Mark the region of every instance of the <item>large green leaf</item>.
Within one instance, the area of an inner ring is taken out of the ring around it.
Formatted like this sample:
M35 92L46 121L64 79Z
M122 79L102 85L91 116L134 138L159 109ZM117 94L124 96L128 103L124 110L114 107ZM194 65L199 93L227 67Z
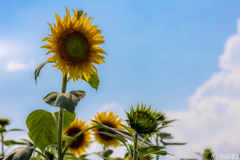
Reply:
M5 142L4 140L4 145L8 146L13 145L26 145L29 143L25 142L19 142L12 140L6 140Z
M114 128L112 128L100 123L100 122L93 120L91 120L99 125L99 128L103 128L108 129L129 140L133 142L134 142L133 139L132 134L130 132ZM148 138L143 144L142 146L144 147L155 146ZM143 135L139 135L138 138L138 145L140 145L145 138Z
M73 114L66 110L64 110L63 126L63 131L67 129L70 124L74 121L76 117L76 113L74 112ZM55 112L54 114L58 122L59 112Z
M37 85L37 78L39 75L42 68L48 63L54 63L52 62L47 61L43 63L38 66L35 71L35 79Z
M98 76L94 74L90 74L90 78L89 81L85 81L87 80L83 77L85 76L82 76L83 80L90 84L91 87L97 90L99 85L100 81Z
M2 160L29 160L31 156L34 149L34 145L30 142L29 143L27 146L23 147L19 147L14 150L8 155Z
M27 116L26 124L29 130L29 132L28 134L30 138L34 143L36 147L37 147L43 152L45 148L46 147L51 144L57 141L57 132L55 122L53 118L52 113L48 112L44 110L36 110L31 113L30 113L28 117Z
M66 93L52 92L46 95L43 99L46 103L52 106L56 107L60 107L65 109L72 113L74 113L76 107L79 101L86 95L85 91L81 90L76 90Z

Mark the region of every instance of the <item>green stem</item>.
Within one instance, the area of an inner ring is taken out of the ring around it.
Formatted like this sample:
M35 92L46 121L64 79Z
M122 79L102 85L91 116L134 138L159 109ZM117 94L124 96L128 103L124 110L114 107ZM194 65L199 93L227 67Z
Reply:
M65 148L62 154L63 156L64 158L64 156L67 151L67 150L70 146L80 135L86 131L87 131L93 128L96 128L97 125L90 127L84 130L83 130L74 136L69 142Z
M1 137L2 145L2 157L4 157L4 138L3 133L1 133Z
M138 137L138 133L136 132L134 132L134 138L133 151L133 160L137 160L138 158L137 145Z
M148 137L147 135L140 145L141 148L143 144L148 138Z
M47 160L49 160L49 158L45 155L39 151L35 149L34 148L34 152L36 152L42 156Z
M156 146L160 145L158 143L158 136L159 136L157 132L156 137ZM157 155L156 160L159 160L159 155Z
M63 160L62 147L62 135L63 123L64 109L62 108L60 108L59 113L58 131L57 143L58 147L57 150L58 148L58 160ZM66 92L67 82L67 75L65 74L64 78L63 76L62 84L62 88L61 93L65 93Z

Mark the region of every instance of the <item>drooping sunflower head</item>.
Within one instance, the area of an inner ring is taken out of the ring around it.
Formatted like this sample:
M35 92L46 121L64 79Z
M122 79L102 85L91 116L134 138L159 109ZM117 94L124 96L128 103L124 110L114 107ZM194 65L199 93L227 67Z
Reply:
M70 152L74 154L75 155L81 155L81 154L86 152L86 150L89 146L91 138L90 136L90 132L89 131L85 131L87 132L82 133L70 146L68 149L68 152ZM81 120L78 120L78 118L76 118L64 132L63 134L69 136L74 137L76 134L89 127L89 126L85 124L86 123Z
M116 115L112 112L109 112L108 114L105 112L99 112L101 113L96 113L98 114L94 116L96 121L97 121L109 127L119 129L123 129L119 124L123 121L120 119L118 119L118 115ZM120 143L117 139L116 139L106 135L97 132L108 132L114 134L116 134L106 129L100 128L95 128L93 129L95 138L97 142L101 144L106 148L108 148L112 146L115 148L116 147L121 144ZM94 122L91 123L92 127L93 126L97 124Z
M139 103L134 111L134 109L131 105L131 109L130 113L127 113L127 117L128 119L126 120L129 126L133 129L139 134L150 134L156 131L159 124L159 120L158 119L159 117L156 111L151 110L151 106L148 108L146 108L146 105L141 104L141 108L139 108Z
M103 49L97 45L104 43L103 36L101 36L101 30L97 29L97 25L92 25L92 17L87 18L87 14L77 10L72 10L74 14L72 20L68 9L66 7L66 15L61 19L56 13L56 24L52 25L48 23L51 29L51 35L50 35L41 41L47 41L50 43L41 47L50 50L45 54L54 53L54 55L48 59L48 61L57 63L52 67L57 67L62 70L63 77L66 74L68 74L70 79L74 79L74 82L80 78L89 81L90 75L93 74L97 75L98 71L94 64L99 64L104 63L104 59L105 57L101 54L106 54Z

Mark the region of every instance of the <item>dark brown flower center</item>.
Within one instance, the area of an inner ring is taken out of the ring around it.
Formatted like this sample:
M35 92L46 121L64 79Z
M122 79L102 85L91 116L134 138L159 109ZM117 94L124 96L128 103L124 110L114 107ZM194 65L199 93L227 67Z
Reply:
M108 136L104 134L99 133L99 135L102 139L107 140L111 140L115 138ZM99 127L98 132L107 132L112 134L116 134L115 133L107 129L101 128L100 129ZM115 125L114 125L110 122L103 122L101 123L107 126L112 128L116 128Z
M85 136L86 135L82 134L79 136L78 137L70 146L72 148L77 148L81 147L84 141L85 137ZM81 130L78 128L71 128L71 130L70 128L66 134L69 136L73 137L77 134L82 131L83 130Z
M88 60L88 59L90 55L90 45L87 38L86 38L84 34L83 35L80 31L74 30L67 30L61 34L58 41L58 45L59 51L62 57L67 62L69 62L75 65Z

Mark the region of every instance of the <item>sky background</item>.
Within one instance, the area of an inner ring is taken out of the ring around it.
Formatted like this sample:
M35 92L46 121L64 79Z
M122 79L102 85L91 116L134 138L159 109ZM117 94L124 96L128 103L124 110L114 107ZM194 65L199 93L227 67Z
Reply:
M39 48L46 43L40 41L51 31L47 23L55 23L55 12L62 18L65 13L65 6L69 9L82 10L93 18L93 24L98 24L98 28L102 30L105 42L101 46L108 54L104 64L97 66L100 80L100 84L97 92L84 82L68 83L67 91L81 89L86 91L86 96L79 103L76 109L77 116L89 122L98 111L112 111L118 114L120 118L126 119L124 110L128 111L131 105L136 106L138 102L146 103L156 109L166 112L169 119L178 118L179 122L174 122L172 127L165 129L173 134L175 142L188 142L186 146L168 147L167 150L176 156L168 156L161 159L167 160L185 158L199 158L193 152L202 152L207 147L211 147L215 153L224 154L234 154L239 153L240 147L239 142L240 126L240 62L240 1L210 0L193 1L189 0L180 1L176 0L166 1L129 1L125 0L119 1L106 0L102 1L92 0L93 1L74 0L64 1L46 0L36 1L0 0L0 98L1 102L0 115L11 119L11 125L7 128L22 128L26 132L9 133L8 139L26 138L28 129L24 123L29 113L37 109L43 109L54 113L59 109L48 105L41 99L48 93L54 91L61 92L62 73L48 63L42 70L36 86L34 78L34 71L38 65L46 61L52 55L45 55L47 50ZM89 152L101 150L101 146L94 144ZM119 149L113 155L122 157L123 150ZM91 159L97 159L93 155Z

